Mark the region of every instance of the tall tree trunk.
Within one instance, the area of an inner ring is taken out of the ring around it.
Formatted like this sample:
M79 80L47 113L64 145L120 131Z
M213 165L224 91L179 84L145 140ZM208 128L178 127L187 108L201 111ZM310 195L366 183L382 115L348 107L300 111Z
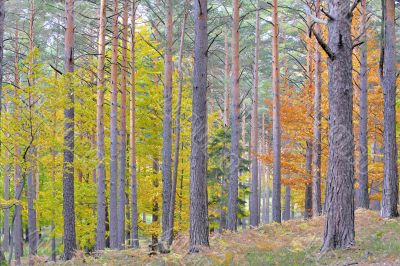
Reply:
M367 41L366 37L367 19L366 0L361 0L361 8L360 31L363 36L360 41L364 42L360 47L360 111L359 134L359 148L360 156L359 154L358 175L359 173L358 180L359 185L358 190L358 207L364 208L368 209L369 205L368 182L368 133L367 129L368 119L368 105L367 101L368 89L368 76L367 53Z
M174 151L174 167L172 181L172 187L170 204L169 219L169 226L170 228L168 238L168 244L171 245L173 241L174 235L174 225L175 207L177 184L177 180L179 161L180 140L181 126L181 104L182 98L183 78L182 61L183 57L184 41L187 17L188 17L188 10L189 0L186 0L184 5L184 17L182 22L181 31L180 43L178 65L178 73L179 77L178 84L178 96L176 116L176 133Z
M74 92L72 87L68 87L68 105L64 111L64 154L63 177L63 200L64 232L64 259L69 260L73 257L76 246L75 216L74 199ZM74 72L74 0L66 0L65 5L66 26L65 29L65 42L64 73Z
M135 99L136 95L135 78L135 40L136 8L136 0L132 0L131 24L131 52L130 65L131 69L130 78L131 85L130 96L130 140L129 147L130 145L129 164L130 171L131 193L131 218L132 216L131 225L131 243L133 248L139 248L138 221L137 190L136 163L136 126L135 122L136 118L136 104Z
M230 77L229 72L230 74L229 56L230 54L229 49L229 45L228 34L229 30L228 27L225 27L224 38L224 52L225 56L224 61L224 127L227 127L229 123L229 115L230 95L230 89L229 83Z
M256 7L256 21L255 44L255 51L253 83L253 102L252 107L251 130L251 147L250 151L251 161L251 180L250 209L250 226L257 226L259 222L259 203L258 172L258 167L259 167L257 158L258 154L258 94L259 74L259 55L260 51L259 47L260 37L260 7L259 0L257 0Z
M383 21L384 25L382 53L381 64L381 82L383 87L384 93L384 154L383 158L384 162L384 171L383 186L382 201L381 216L385 218L391 218L399 216L397 205L398 203L398 174L397 159L396 128L396 81L397 77L396 60L396 52L395 47L396 43L395 20L395 0L382 0L383 5L382 8L384 11Z
M2 87L3 79L3 62L4 42L5 20L5 0L0 0L0 129L3 130L2 120L1 119L2 115L3 93L3 85ZM4 224L3 228L4 232L4 238L3 247L0 246L0 264L2 263L3 257L3 252L9 251L10 232L9 219L10 213L10 209L4 209ZM4 193L3 195L5 200L9 200L10 173L9 165L7 165L6 170L4 176ZM0 139L0 152L1 150L1 144L2 144ZM8 158L10 155L8 152Z
M109 221L110 231L110 248L114 249L118 248L118 238L117 233L118 229L117 206L117 197L118 199L117 190L118 166L118 128L117 124L118 100L118 39L119 32L118 23L119 14L118 5L118 0L114 0L113 11L112 30L113 34L112 39L112 48L111 71L111 98L110 121L110 201L110 217Z
M239 153L240 123L240 96L239 77L240 73L239 64L239 22L240 18L239 13L239 0L233 0L233 13L232 36L232 79L231 102L231 141L230 164L229 186L228 199L228 206L227 229L235 232L237 229L238 189Z
M129 7L129 0L124 0L123 11L123 26L122 49L122 57L121 68L122 72L121 79L121 88L120 111L120 161L118 201L118 222L118 230L117 234L118 242L118 248L120 249L124 248L125 242L125 197L126 175L126 150L127 146L126 135L126 100L127 78L127 53L128 29Z
M315 63L314 82L314 121L313 144L313 152L312 156L313 160L313 170L312 193L312 210L313 216L317 216L321 215L322 211L321 198L321 116L321 89L322 85L321 68L321 56L318 42L319 41L315 40L315 54L314 59ZM320 17L320 0L316 0L315 5L316 13L316 17ZM316 23L315 29L318 34L320 34L320 26Z
M349 0L329 0L329 10L330 14L334 19L328 21L329 43L328 41L329 52L328 67L329 83L328 87L329 97L329 150L328 173L326 188L326 219L323 245L321 249L323 252L337 248L347 248L355 245L354 218L354 140L352 114L353 104L352 63L351 13Z
M169 215L171 207L171 203L172 175L171 171L172 163L172 83L173 65L172 56L173 34L173 0L166 0L166 17L165 21L166 31L166 40L164 64L164 109L163 132L162 161L162 177L163 185L162 196L163 200L162 211L162 233L160 249L161 252L167 252L167 246L169 231L172 230L169 225Z
M106 188L105 179L105 167L104 162L105 158L104 141L104 102L105 80L104 68L105 62L105 44L106 24L107 18L106 14L107 10L107 0L101 0L100 6L99 29L98 52L97 87L97 117L96 121L97 143L97 158L98 162L96 167L97 171L97 216L96 239L96 250L104 250L106 243L106 211L105 192Z
M312 217L312 185L311 183L307 183L305 189L305 203L304 218L307 219ZM313 149L312 142L313 141L309 140L306 143L306 171L307 175L311 180L312 170L312 155Z
M287 221L290 220L290 215L291 207L290 209L291 201L291 189L289 185L286 185L285 188L285 208L283 212L282 219L283 221Z
M21 265L21 258L23 250L22 227L22 217L21 212L22 208L20 205L16 205L14 210L13 219L14 217L13 234L11 244L13 244L14 250L15 265ZM20 121L21 117L20 113L19 98L19 90L18 88L20 84L19 65L19 33L18 20L16 21L15 44L15 59L14 68L15 98L19 100L15 104L14 121ZM15 154L14 159L14 197L17 201L21 198L23 187L23 181L21 177L21 167L20 163L21 157L21 148L16 142L14 145Z
M307 219L312 217L313 209L312 205L313 193L312 170L312 166L313 160L312 162L313 150L313 139L306 139L306 152L305 156L306 162L306 167L307 181L305 187L305 201L304 218ZM307 40L307 67L306 71L307 77L307 81L306 85L308 90L312 90L313 86L313 72L314 68L313 61L313 48L314 43L311 35ZM311 117L313 110L310 104L307 108L307 117ZM307 18L307 24L310 25L311 21L310 15ZM314 101L318 101L318 99L314 99ZM320 47L316 47L317 50ZM319 128L317 125L317 131ZM314 123L315 126L315 120Z
M273 69L272 74L273 96L273 184L272 207L272 218L274 222L281 223L281 168L280 164L281 160L281 140L280 131L281 133L280 124L280 106L279 67L279 38L278 5L277 0L273 0L273 13L272 17L273 23L272 54L273 58L272 67Z
M34 257L37 253L37 243L38 241L37 237L36 218L36 211L34 207L34 201L36 197L35 184L35 166L34 168L35 160L35 150L34 152L35 147L32 147L28 155L28 160L29 166L27 170L28 174L27 176L28 202L28 212L29 252L29 264L32 265L34 264ZM35 83L33 70L34 66L34 59L33 55L34 51L34 31L35 9L35 4L34 0L30 0L30 5L29 34L29 52L30 54L28 72L28 78L30 86L34 86L34 82ZM29 93L29 106L31 106L33 99Z
M192 141L190 175L190 253L199 252L200 246L209 246L208 206L207 187L207 73L208 51L207 11L207 0L199 0L194 2L194 6L195 42L194 50L195 56L193 82L193 97L192 108L193 112L192 121Z

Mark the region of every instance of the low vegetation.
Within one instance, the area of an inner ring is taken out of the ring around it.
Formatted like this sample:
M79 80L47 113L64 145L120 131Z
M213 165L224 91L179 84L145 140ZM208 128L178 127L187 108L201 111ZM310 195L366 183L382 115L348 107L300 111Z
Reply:
M175 241L170 254L150 256L145 242L141 243L142 247L138 250L127 249L122 251L106 250L97 258L92 255L79 254L72 262L75 266L85 264L94 265L208 265L396 265L400 264L399 252L400 248L400 219L382 219L377 212L365 210L356 210L356 245L353 249L332 251L322 254L318 251L322 242L324 222L324 217L314 218L308 221L293 220L279 224L271 224L262 226L256 229L247 229L234 233L226 232L222 234L214 233L210 239L211 248L202 250L200 254L188 254L188 235L181 236Z

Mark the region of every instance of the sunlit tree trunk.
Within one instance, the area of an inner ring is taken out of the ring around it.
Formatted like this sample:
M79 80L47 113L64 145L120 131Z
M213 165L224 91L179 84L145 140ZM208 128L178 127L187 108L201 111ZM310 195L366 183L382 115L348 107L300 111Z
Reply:
M397 159L396 126L396 81L397 77L396 60L396 56L395 7L395 0L384 0L382 8L384 11L383 42L381 64L381 81L384 93L384 150L383 154L384 170L383 186L382 199L381 216L385 218L391 218L399 216L397 205L398 203L398 174Z
M73 257L76 246L75 216L74 197L74 118L74 91L70 84L68 88L68 105L64 111L64 147L63 184L63 200L64 232L64 253L63 257L65 260L69 260ZM65 31L65 40L64 73L74 72L74 0L65 0L65 7L66 24Z
M358 176L358 180L359 186L357 191L358 197L358 207L365 208L369 208L368 180L368 130L367 126L368 122L368 105L367 101L368 91L368 76L366 32L367 26L367 12L366 7L367 3L366 0L361 0L361 7L360 32L363 36L360 41L365 42L360 47L360 108L359 137L359 153Z
M126 139L126 100L127 78L127 58L128 30L129 8L129 0L124 0L123 11L122 48L121 77L121 88L120 111L120 157L119 163L120 161L118 200L118 216L117 214L118 222L118 231L117 235L118 241L118 248L120 249L124 248L125 242L125 197L126 175L126 150L127 146Z
M257 226L259 222L259 203L258 170L258 142L259 142L258 135L258 99L259 69L259 55L260 51L259 47L260 37L260 10L259 0L257 0L256 9L256 21L255 44L255 56L254 63L253 86L253 101L252 106L251 129L251 147L250 151L251 161L251 183L250 206L250 226Z
M131 69L130 78L131 85L130 96L130 136L129 165L130 171L131 193L131 218L132 216L131 225L131 243L133 248L139 248L138 221L137 190L136 149L136 103L135 99L136 95L135 78L135 46L136 38L135 40L136 8L136 0L132 0L131 23L131 52L130 65Z
M277 0L273 0L272 7L273 5L272 19L273 25L272 48L272 54L273 58L272 67L273 68L272 73L273 99L273 183L272 206L272 218L274 222L281 223L281 169L280 165L281 157L280 115L280 98L279 75L279 47L278 49L279 39L278 4Z
M328 86L329 100L329 150L328 173L326 185L326 219L323 245L321 249L324 252L331 249L352 247L355 243L354 218L354 139L352 115L353 105L352 60L351 15L349 0L329 0L329 13L334 19L328 21L329 42L328 43L329 50L328 68L329 82Z
M181 28L181 32L179 52L178 67L178 73L179 77L178 84L178 96L176 116L176 131L174 151L174 164L172 180L172 186L170 206L169 219L169 226L170 228L168 238L168 244L171 245L173 241L174 235L174 226L175 206L177 185L177 181L179 161L180 140L181 128L181 103L182 99L183 79L183 73L182 64L183 54L185 35L186 25L188 14L188 8L189 0L185 0L184 15Z
M119 13L118 6L118 0L114 0L113 8L112 31L112 48L111 71L111 98L110 121L110 201L110 217L109 221L110 233L110 248L115 250L118 246L118 241L117 230L118 232L117 201L118 197L117 192L118 164L118 129L117 125L118 99L118 38L119 33L118 24Z
M193 14L194 18L195 36L194 49L195 55L193 81L193 97L192 108L193 112L192 121L192 127L190 175L190 253L199 252L200 246L209 246L208 206L207 187L207 73L208 51L207 11L207 0L199 0L194 2L194 7Z
M238 188L239 154L240 124L240 103L239 70L239 23L240 19L239 12L239 0L233 0L233 12L232 35L232 79L231 102L231 141L230 164L229 186L228 201L228 205L227 230L237 231Z
M96 121L97 143L97 160L98 160L96 168L97 176L97 215L96 238L96 250L104 250L106 243L106 211L105 192L106 188L105 181L105 167L104 163L105 158L104 141L104 102L105 80L104 70L105 60L105 45L106 23L107 0L101 0L100 6L99 29L98 52L97 86L97 117Z

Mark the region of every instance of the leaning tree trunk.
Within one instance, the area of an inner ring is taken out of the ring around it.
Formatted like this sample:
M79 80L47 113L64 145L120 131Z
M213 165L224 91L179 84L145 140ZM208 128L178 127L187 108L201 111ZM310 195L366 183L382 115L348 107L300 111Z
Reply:
M130 134L129 165L130 172L131 192L131 218L132 216L131 225L131 243L133 248L139 248L138 221L137 190L136 160L136 126L135 122L136 118L136 103L135 99L136 95L135 78L135 40L136 6L136 0L132 0L131 23L131 53L130 64L131 70L130 77L131 84L130 97Z
M368 120L367 98L368 94L368 76L367 53L366 25L367 21L366 0L361 0L361 8L360 31L363 36L360 41L364 42L360 47L360 108L359 137L359 148L360 156L359 154L358 175L358 180L359 186L357 191L358 197L358 207L363 208L369 208L368 179L368 133L367 128Z
M240 21L239 12L239 0L233 0L233 13L232 36L232 76L231 122L231 143L230 166L229 183L228 202L228 206L227 229L229 230L236 231L237 227L237 215L238 193L239 152L240 124L240 105L239 70L239 19Z
M118 215L117 216L118 220L117 239L118 243L117 244L119 249L124 248L125 242L125 197L126 175L126 150L127 146L126 139L126 100L127 78L127 54L128 34L129 4L128 0L124 0L123 11L122 48L121 77L120 119L120 158L119 163L120 161L118 200L118 211L117 209Z
M107 0L101 0L100 6L99 37L98 54L97 85L97 117L96 121L97 143L97 185L97 216L96 239L96 250L104 250L106 243L106 211L105 192L106 188L105 181L105 167L104 162L105 158L104 143L104 106L105 76L104 72L105 58L105 44L106 22Z
M353 103L352 62L351 15L350 0L329 0L329 12L332 19L328 21L329 40L327 48L329 57L328 62L328 69L329 81L328 85L329 99L329 149L328 176L326 186L326 219L323 245L321 249L324 252L331 249L352 247L355 243L354 220L354 140L352 115Z
M192 122L192 139L190 181L190 253L199 252L200 246L209 246L208 217L207 177L207 77L208 47L207 14L207 0L199 0L194 2L194 7L195 41L194 48L195 56L193 82L193 100L192 107L193 111Z
M272 17L273 23L272 50L273 61L272 64L273 71L272 72L273 100L273 182L272 205L272 221L280 223L281 221L281 151L281 142L280 115L280 98L279 75L279 52L278 47L279 39L278 5L277 0L273 0L273 13Z
M64 232L64 254L63 256L65 260L69 260L73 257L76 246L75 216L74 197L74 118L74 92L72 87L68 87L68 105L64 111L64 154L63 177L63 200ZM74 71L74 0L66 0L65 5L66 26L65 29L65 55L64 72L69 73Z
M384 164L384 169L383 188L382 199L381 216L385 218L391 218L399 216L397 205L398 203L398 176L397 157L396 130L396 81L397 77L396 60L396 52L395 47L396 43L395 20L395 0L385 0L382 8L384 11L384 19L383 52L383 58L381 58L381 81L384 92L384 154L383 158Z
M256 21L255 44L254 69L253 82L253 102L252 106L251 129L251 147L250 151L251 161L251 186L249 207L250 211L250 226L257 226L259 222L259 193L258 182L259 184L258 175L259 175L258 170L259 166L257 157L258 153L258 100L259 66L259 59L260 23L260 19L259 0L257 0L256 13Z
M118 238L117 233L118 229L117 208L117 197L118 199L117 190L118 164L118 128L117 124L118 100L118 48L118 37L119 33L118 22L119 13L118 6L118 0L114 0L113 10L112 31L112 48L111 71L111 97L110 120L110 201L110 218L109 222L110 234L110 248L115 250L118 246Z
M182 23L181 32L179 53L178 66L178 73L179 77L178 84L178 96L176 116L176 131L174 151L174 164L172 180L172 187L170 204L169 221L168 220L170 229L168 232L168 244L171 245L173 241L174 235L174 227L175 205L176 199L177 181L179 161L180 140L181 128L181 103L182 99L183 79L183 71L182 66L183 54L185 35L186 24L188 15L188 10L189 0L185 0L184 15Z
M171 192L172 174L171 170L172 164L172 81L173 63L172 56L173 34L173 0L166 0L166 21L165 25L166 29L166 42L164 59L164 108L163 131L162 160L162 183L163 181L162 194L163 201L162 208L162 232L160 250L162 252L167 252L167 246L169 231L172 230L169 225L169 217L171 202Z

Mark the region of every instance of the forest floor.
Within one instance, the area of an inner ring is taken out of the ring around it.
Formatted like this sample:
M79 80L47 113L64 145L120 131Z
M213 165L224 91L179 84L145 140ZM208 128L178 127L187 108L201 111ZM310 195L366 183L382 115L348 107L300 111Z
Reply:
M188 246L187 236L182 236L175 241L170 254L149 256L148 249L144 247L138 250L111 251L107 250L98 258L83 255L75 258L72 264L67 263L62 265L187 265L326 265L400 265L400 219L386 220L380 218L377 212L365 210L356 210L356 245L353 249L332 251L324 254L318 252L322 242L324 217L315 218L308 221L294 220L277 224L264 225L254 230L245 230L235 233L214 234L210 238L210 248L204 249L200 254L187 254Z

